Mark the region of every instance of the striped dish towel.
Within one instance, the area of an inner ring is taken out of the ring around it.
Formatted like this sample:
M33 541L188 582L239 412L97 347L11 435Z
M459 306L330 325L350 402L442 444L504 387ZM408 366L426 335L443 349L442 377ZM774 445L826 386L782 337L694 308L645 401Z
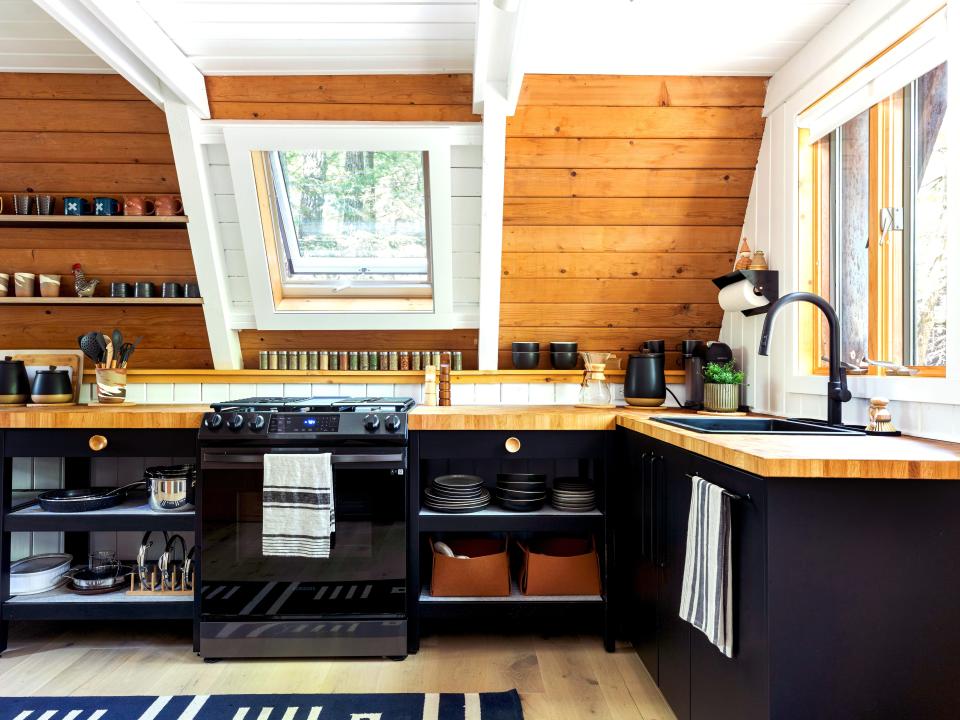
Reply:
M733 657L731 529L730 496L721 488L698 476L692 476L692 493L689 515L680 611L680 617L702 631L713 644L727 657Z
M284 454L266 453L264 457L262 551L263 556L322 558L330 557L331 536L335 529L335 518L333 476L330 454Z

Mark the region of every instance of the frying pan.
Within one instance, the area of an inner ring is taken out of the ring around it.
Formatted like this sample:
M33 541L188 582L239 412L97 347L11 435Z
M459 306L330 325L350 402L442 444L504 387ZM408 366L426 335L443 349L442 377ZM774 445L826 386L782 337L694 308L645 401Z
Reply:
M116 488L57 489L41 493L38 498L40 506L44 511L60 513L84 512L103 509L115 506L125 499L129 490L135 487L144 486L144 482L140 481Z

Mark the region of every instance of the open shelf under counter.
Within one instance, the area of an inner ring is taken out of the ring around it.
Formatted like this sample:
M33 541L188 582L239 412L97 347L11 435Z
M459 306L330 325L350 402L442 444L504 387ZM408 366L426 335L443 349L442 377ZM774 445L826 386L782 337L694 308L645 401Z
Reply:
M157 512L151 509L146 498L140 493L113 507L100 510L74 513L54 513L45 511L37 504L11 512L4 519L4 531L131 531L162 530L189 531L194 529L195 515L193 511L179 512Z
M511 593L507 596L447 596L437 597L430 594L429 586L422 586L419 601L422 605L435 606L456 606L480 604L553 604L601 604L605 600L602 595L523 595L515 580L511 580Z
M53 228L90 227L124 229L131 229L135 228L148 229L185 227L189 221L187 216L125 216L119 215L109 216L84 215L80 216L62 215L0 215L0 227L38 227Z
M97 595L80 595L61 587L42 594L13 596L2 603L2 620L21 619L50 620L63 619L188 619L193 617L193 597L162 595L152 596L128 595L126 590Z
M143 305L160 306L167 305L172 306L203 305L203 298L163 298L159 297L143 298L130 297L126 298L99 296L85 298L68 296L58 297L21 297L9 296L0 298L0 304L41 305L60 305L65 306L88 305Z
M445 513L422 508L419 513L420 532L428 532L537 531L556 532L586 530L597 527L603 520L603 513L597 509L586 512L572 512L546 507L530 512L513 512L492 505L481 511L472 513Z

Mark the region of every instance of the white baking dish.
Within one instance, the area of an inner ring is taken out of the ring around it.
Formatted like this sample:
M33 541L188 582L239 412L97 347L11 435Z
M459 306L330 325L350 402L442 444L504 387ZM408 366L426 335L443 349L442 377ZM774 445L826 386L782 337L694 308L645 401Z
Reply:
M72 555L63 553L50 553L31 556L12 563L10 569L10 595L26 595L46 592L55 588L61 583L63 576L69 569L73 559Z

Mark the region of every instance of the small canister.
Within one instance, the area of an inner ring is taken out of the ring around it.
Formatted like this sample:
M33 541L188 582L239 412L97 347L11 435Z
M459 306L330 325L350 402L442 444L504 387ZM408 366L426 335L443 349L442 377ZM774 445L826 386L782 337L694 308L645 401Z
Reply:
M419 371L422 369L421 358L421 354L415 351L410 354L411 365L411 369L415 371Z
M299 370L308 370L308 352L304 350L299 351Z
M327 351L319 351L318 356L319 370L326 371L330 369L329 364L329 355Z
M380 351L378 359L379 366L379 370L384 371L389 370L389 353L386 351Z
M379 369L379 357L377 352L373 351L368 351L368 366L370 371L375 371Z
M451 371L463 371L463 357L461 351L453 351L451 358Z
M277 350L277 370L288 370L287 361L287 350Z
M339 370L339 353L335 351L329 351L329 370L334 371Z
M342 371L348 370L349 364L349 355L348 351L339 351L339 369Z
M308 370L315 371L319 369L319 355L317 351L308 351Z
M359 370L358 353L357 351L350 351L348 354L348 369L351 371L355 371Z
M399 353L396 351L391 351L388 358L389 366L389 371L395 371L399 370Z
M399 370L404 371L409 371L411 368L411 358L409 352L403 351L399 353Z
M439 367L441 363L441 351L433 351L432 353L431 364L437 367Z
M369 353L365 351L361 351L359 354L359 371L369 371Z
M259 369L264 370L269 369L269 358L268 351L259 351Z
M268 351L268 369L275 370L279 368L278 361L278 355L277 351Z
M289 351L287 354L287 370L299 370L299 357L297 351Z
M425 369L432 364L432 354L428 351L420 351L421 359L421 367L424 371Z

